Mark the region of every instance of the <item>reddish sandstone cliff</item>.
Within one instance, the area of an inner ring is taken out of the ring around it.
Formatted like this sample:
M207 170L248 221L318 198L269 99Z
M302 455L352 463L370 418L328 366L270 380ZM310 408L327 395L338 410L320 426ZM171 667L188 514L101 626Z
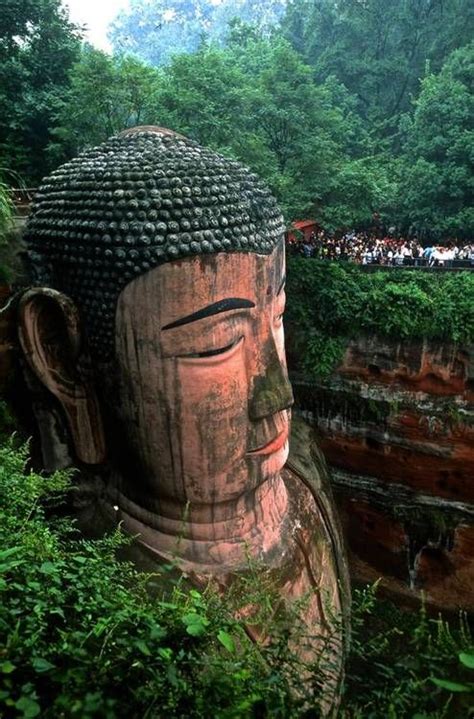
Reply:
M385 588L400 596L416 598L422 589L432 604L450 609L463 608L474 609L474 401L474 351L472 347L462 347L425 341L396 343L375 337L361 337L349 344L342 363L329 379L323 382L312 382L301 376L292 377L298 410L315 426L319 443L332 467L335 486L352 556L352 569L354 577L371 581L382 576Z

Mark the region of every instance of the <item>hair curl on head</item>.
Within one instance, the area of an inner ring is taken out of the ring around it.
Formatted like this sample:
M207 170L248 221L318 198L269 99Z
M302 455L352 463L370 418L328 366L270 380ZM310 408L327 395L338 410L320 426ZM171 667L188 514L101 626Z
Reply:
M163 263L188 256L221 252L251 252L269 254L282 238L284 230L283 219L274 198L262 181L245 167L168 130L145 127L127 131L88 151L62 166L45 179L35 197L25 236L28 248L27 259L32 281L65 292L75 301L82 315L89 346L98 358L107 359L113 354L115 308L120 291L134 278Z

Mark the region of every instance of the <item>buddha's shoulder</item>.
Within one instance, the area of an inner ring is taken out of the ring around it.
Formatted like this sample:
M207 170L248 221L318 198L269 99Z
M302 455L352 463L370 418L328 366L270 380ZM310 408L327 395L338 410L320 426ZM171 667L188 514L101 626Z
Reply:
M312 496L314 500L320 520L323 524L331 545L337 572L340 588L344 597L343 606L348 607L350 595L348 565L346 552L342 529L331 485L329 471L324 457L318 446L314 430L303 420L299 418L293 418L289 454L283 475L288 477L288 472L293 476L293 483L298 480L303 483Z
M327 465L324 457L318 446L316 437L313 428L300 418L296 417L292 418L289 454L286 467L298 475L308 486L314 494L322 493L330 496L332 501L332 493Z

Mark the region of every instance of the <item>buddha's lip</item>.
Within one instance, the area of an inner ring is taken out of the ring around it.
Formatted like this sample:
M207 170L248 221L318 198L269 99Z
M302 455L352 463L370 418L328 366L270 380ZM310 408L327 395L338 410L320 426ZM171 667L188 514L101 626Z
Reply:
M283 447L286 442L288 438L288 429L286 428L273 439L265 445L261 447L251 451L247 452L247 455L264 455L271 454L277 451Z

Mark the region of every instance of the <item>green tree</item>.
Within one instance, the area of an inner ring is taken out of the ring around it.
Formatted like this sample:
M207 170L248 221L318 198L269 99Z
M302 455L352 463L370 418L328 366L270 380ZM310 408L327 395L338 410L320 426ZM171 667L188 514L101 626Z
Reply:
M369 121L377 136L395 135L400 114L409 110L412 97L418 94L419 77L423 75L425 66L428 61L434 71L439 70L447 55L456 48L469 42L474 28L473 5L467 0L398 0L388 3L383 0L294 0L289 7L284 23L284 32L297 50L301 52L315 71L316 77L322 79L334 74L358 99L360 113Z
M226 43L229 33L229 27L235 19L255 27L259 33L267 34L278 22L286 6L286 0L223 0L217 3L210 0L131 0L129 8L120 11L112 25L110 35L115 51L131 53L154 65L167 65L175 55L196 52L203 41L209 41L222 45Z
M244 26L235 27L227 49L204 46L195 54L177 56L164 71L163 87L156 99L155 112L158 122L239 159L265 177L279 199L289 220L324 207L331 198L335 181L349 159L357 157L365 148L363 127L354 112L347 92L333 78L318 86L314 83L311 70L285 40L277 37L263 39L253 32L243 37ZM360 183L369 178L366 174L361 176Z
M59 0L3 0L0 36L0 103L2 107L0 118L0 150L3 166L24 176L25 181L34 183L50 169L45 151L50 140L53 123L52 112L54 101L67 87L69 70L78 56L80 45L80 30L69 22L67 12L61 5Z
M439 74L429 74L422 82L420 95L415 104L413 118L406 118L403 124L405 137L403 167L404 182L400 184L400 204L405 221L413 223L419 228L426 228L440 232L469 236L474 230L474 209L472 205L474 186L473 174L474 150L474 43L452 53Z
M334 77L330 77L323 83L315 83L311 69L286 41L276 38L266 41L251 42L240 62L252 75L256 70L252 66L258 62L258 74L254 83L255 91L252 113L253 120L273 159L272 172L266 175L277 194L289 218L313 213L324 225L335 226L335 204L341 202L341 188L347 185L346 178L351 165L353 176L360 164L352 164L366 154L369 141L362 123L355 110L353 99L346 90ZM353 217L369 219L378 202L376 196L362 209L360 199L375 194L369 173L358 171L358 186L361 190L361 198L354 191L344 197L345 209L339 216L337 223L350 224Z
M323 199L324 203L317 209L316 214L325 226L334 230L346 227L357 227L365 224L373 218L374 213L378 213L382 220L389 221L396 209L398 186L397 178L393 176L393 163L389 163L385 157L369 156L360 158L345 158L335 166Z
M163 80L161 90L156 99L154 112L159 124L165 125L205 145L239 156L239 148L246 148L246 117L248 106L248 80L234 61L233 57L224 51L215 47L202 46L194 55L181 54L175 57L168 68L163 71ZM235 132L240 123L240 133Z
M155 122L150 110L160 84L160 72L132 57L112 56L86 45L82 51L80 59L73 67L70 74L70 86L55 103L57 127L54 131L54 140L48 149L52 157L59 157L66 147L69 155L73 155L85 147L98 144L114 134L128 127Z

